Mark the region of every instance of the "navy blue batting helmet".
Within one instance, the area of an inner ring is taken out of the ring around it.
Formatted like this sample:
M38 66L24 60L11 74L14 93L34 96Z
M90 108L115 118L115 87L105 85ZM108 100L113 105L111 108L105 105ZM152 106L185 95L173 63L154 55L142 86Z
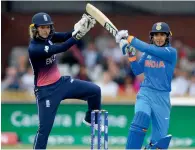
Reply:
M53 23L50 16L46 13L42 12L35 14L32 18L32 23L36 25L34 26L48 25L53 25Z
M154 33L160 33L158 32L162 33L166 33L168 37L170 34L171 36L171 33L170 28L168 24L164 22L157 22L159 23L155 23L152 27L152 31L151 29L150 35L153 36Z
M172 35L170 28L168 24L164 22L159 22L155 23L152 27L152 30L150 32L150 37L151 43L153 43L152 39L155 33L165 33L167 36L166 43L164 44L168 44L170 41L170 39Z
M54 28L53 24L54 24L51 18L47 13L41 12L36 14L32 17L32 24L30 26L30 30L31 30L33 34L33 38L38 38L44 40L45 40L45 39L39 36L37 37L36 35L38 34L37 27L47 25L45 26L50 26L50 28L51 30L49 35L47 39L51 39L54 33Z

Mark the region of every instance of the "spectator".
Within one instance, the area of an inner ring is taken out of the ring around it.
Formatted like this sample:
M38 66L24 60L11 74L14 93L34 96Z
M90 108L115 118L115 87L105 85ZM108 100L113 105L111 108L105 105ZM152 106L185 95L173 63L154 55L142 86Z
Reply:
M75 64L79 64L84 65L84 59L82 55L81 50L76 46L72 46L67 52L60 56L61 60L58 62L63 63L65 63L71 66Z
M195 52L194 51L190 51L192 52L189 52L188 57L183 58L181 59L179 64L181 69L184 69L190 72L193 72L191 71L195 70Z
M120 49L116 43L114 39L110 39L108 43L108 47L103 51L103 56L106 58L111 58L115 61L114 62L119 64L120 63L121 63L123 55Z
M18 57L17 64L18 73L19 77L23 76L26 72L27 64L27 55L22 55Z
M120 67L123 71L125 75L126 76L130 76L133 80L134 81L136 77L133 72L130 65L129 61L127 57L123 57L122 62L120 65Z
M34 89L34 77L33 72L31 68L32 67L28 67L27 72L28 73L26 73L21 77L21 81L24 89L28 91L29 93L33 93Z
M88 43L87 48L83 51L83 55L85 60L85 63L88 69L91 69L100 62L101 57L99 52L97 50L94 43L93 42L89 42L91 43Z
M77 80L78 79L87 81L91 81L91 79L89 77L87 73L87 70L85 66L83 65L81 66L80 67L79 73L76 75Z
M18 73L16 68L14 67L10 67L6 69L6 76L4 80L2 82L1 86L2 90L18 90L22 89L21 82L19 78L17 73Z
M190 72L194 70L195 68L195 52L191 50L193 49L188 46L184 44L180 41L179 40L175 40L173 43L173 47L175 47L178 51L178 64L181 69L185 69L185 70Z
M185 96L185 93L186 95L189 87L188 74L188 72L184 70L179 70L177 67L175 70L175 77L172 81L171 87L172 85L172 90L170 94L172 96Z
M119 87L118 84L113 81L112 82L112 78L109 72L107 71L103 73L103 80L102 80L96 84L99 85L101 89L102 95L103 96L115 97L117 96Z
M59 59L59 62L69 64L61 67L67 68L70 75L82 80L91 81L100 81L99 83L102 85L105 90L101 90L103 94L111 96L116 96L117 91L116 89L120 87L120 94L122 93L121 90L125 93L125 91L130 91L126 93L132 93L132 87L134 92L137 92L144 77L144 75L136 76L132 72L130 64L127 57L122 55L122 53L111 35L103 28L101 34L97 37L91 37L88 35L82 40L80 48L78 48L78 45L71 47L67 53L57 55L57 59ZM188 81L188 73L185 71L192 72L195 68L195 52L188 46L178 40L172 41L173 47L176 47L178 51L178 58L177 66L172 83L172 89L171 96L184 96L187 94L194 97L194 74ZM26 47L14 47L10 54L10 58L9 62L10 66L15 66L7 68L5 80L2 83L2 90L9 89L20 89L24 88L28 91L32 91L33 77L32 71L28 68L26 71L27 63L27 54ZM142 54L143 53L137 52L137 61L139 59ZM88 43L85 49L82 48L83 42ZM99 79L103 79L101 82ZM112 84L115 87L111 87ZM102 75L105 70L106 72ZM113 91L114 95L113 93L109 91Z
M125 78L124 85L120 86L119 93L121 95L130 96L135 95L135 90L132 83L133 83L133 81L131 77L130 76L126 76Z
M13 47L11 53L10 52L9 62L9 66L13 66L18 67L16 65L18 62L20 56L28 56L28 50L27 52L28 47L27 47L15 46L17 47Z
M112 39L112 38L107 30L103 29L102 30L101 34L97 37L96 36L95 42L96 48L97 46L98 51L103 52L107 47L108 49L108 44L110 39Z
M186 58L186 54L187 56L186 52L187 53L185 49L184 50L184 45L181 41L177 40L174 40L173 43L173 47L175 47L177 49L178 53L178 57L179 59Z
M190 82L189 92L189 96L195 97L195 71L193 71Z
M119 84L119 85L124 83L125 72L122 72L119 67L113 60L112 58L108 58L107 61L108 66L108 70L110 74L112 79L118 84Z
M141 74L137 76L136 77L134 81L133 85L135 92L138 92L140 88L141 83L144 79L144 74Z

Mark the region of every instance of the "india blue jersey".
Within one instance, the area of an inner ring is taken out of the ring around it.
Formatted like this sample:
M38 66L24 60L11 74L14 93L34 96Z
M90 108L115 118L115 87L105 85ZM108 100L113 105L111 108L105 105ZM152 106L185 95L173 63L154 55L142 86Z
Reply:
M144 81L141 83L141 87L149 87L147 88L155 89L161 91L165 91L170 92L171 90L171 82L176 64L177 58L177 53L176 49L170 46L162 47L155 46L154 44L148 44L139 40L140 39L134 38L131 43L130 45L134 47L138 50L142 52L144 52L142 56L138 62L136 61L132 62L131 65L133 71L135 75L140 75L138 74L144 73Z

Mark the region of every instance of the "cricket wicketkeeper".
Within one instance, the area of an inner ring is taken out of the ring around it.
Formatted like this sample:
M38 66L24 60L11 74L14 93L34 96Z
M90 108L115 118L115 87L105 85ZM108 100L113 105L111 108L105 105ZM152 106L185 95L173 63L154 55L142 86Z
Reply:
M130 126L126 149L141 149L144 139L146 133L149 127L151 120L152 127L151 140L149 144L144 148L153 149L167 149L169 145L171 139L171 135L167 135L169 126L170 114L171 107L170 100L171 82L176 64L177 58L177 52L175 48L171 47L170 39L172 35L169 26L163 22L159 22L154 24L150 33L150 44L146 43L131 35L129 35L127 30L120 30L116 36L116 42L119 43L121 49L123 54L127 54L132 69L135 75L139 75L144 73L144 80L141 84L140 92L138 92L135 107L135 114L132 122ZM137 61L136 58L136 50L143 52L141 59Z
M33 69L34 73L34 83L35 87L34 89L35 93L38 112L39 122L39 128L36 135L34 142L34 149L46 149L48 138L53 125L53 124L58 107L61 101L68 98L75 99L79 99L86 100L88 104L88 109L86 115L84 119L84 123L90 125L91 121L91 110L101 109L101 91L100 87L90 82L83 81L71 78L70 76L61 76L56 63L56 54L67 51L70 47L77 43L90 29L94 27L96 21L88 15L84 14L79 22L75 24L73 32L60 33L54 31L54 26L50 16L45 13L36 13L32 18L32 23L29 28L30 35L31 39L30 44L28 49L29 55L29 59ZM61 44L54 44L59 43Z

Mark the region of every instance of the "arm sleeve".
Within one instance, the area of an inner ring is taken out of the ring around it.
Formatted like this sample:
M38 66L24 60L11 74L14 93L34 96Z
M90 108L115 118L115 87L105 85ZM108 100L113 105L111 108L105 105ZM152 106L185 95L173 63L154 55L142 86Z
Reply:
M170 47L156 47L155 45L146 43L136 38L133 38L133 39L130 44L130 45L134 47L138 50L142 52L146 52L146 53L160 58L163 59L163 60L171 63L175 61L174 60L173 58L174 58L176 54L176 50L174 48Z
M72 37L72 32L55 32L51 40L53 43L58 43L63 42L67 40Z
M134 75L138 75L144 72L144 63L147 56L145 53L141 56L141 57L139 61L134 61L130 63L132 70L134 74Z
M31 56L36 58L41 57L49 57L53 55L54 54L55 54L67 51L67 50L75 44L77 43L77 40L73 39L75 38L71 38L69 39L65 42L61 44L57 45L47 45L35 44L30 47L30 52Z

